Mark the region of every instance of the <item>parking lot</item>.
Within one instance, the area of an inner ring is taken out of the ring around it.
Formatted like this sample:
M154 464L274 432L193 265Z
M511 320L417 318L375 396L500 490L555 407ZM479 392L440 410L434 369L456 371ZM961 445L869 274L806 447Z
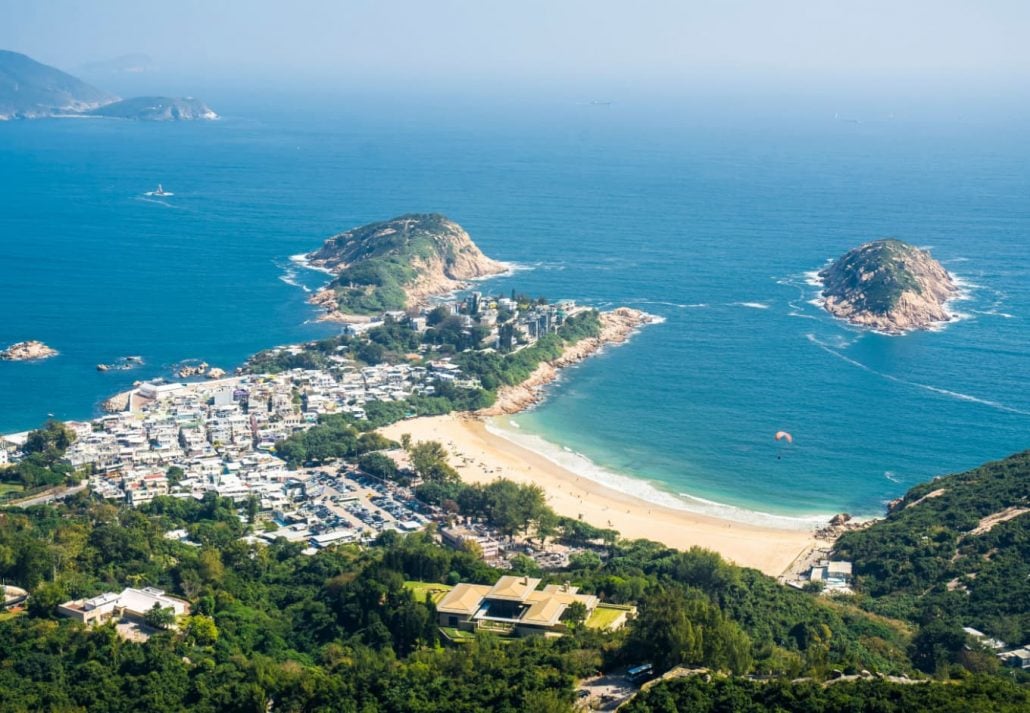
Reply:
M414 501L401 499L396 489L355 471L344 469L333 471L323 468L306 470L309 499L298 510L307 517L311 534L316 536L348 531L354 534L353 540L372 539L384 531L393 530L408 532L420 529L429 521L416 510L421 506Z

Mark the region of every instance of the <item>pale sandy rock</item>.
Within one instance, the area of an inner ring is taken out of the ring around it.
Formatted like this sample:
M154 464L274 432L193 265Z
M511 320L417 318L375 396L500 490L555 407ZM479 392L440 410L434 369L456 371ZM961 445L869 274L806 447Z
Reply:
M823 283L824 308L838 318L885 333L900 334L954 320L946 304L957 296L958 288L953 277L929 252L895 240L880 240L865 244L849 252L819 273Z
M59 352L40 341L35 340L31 340L13 344L6 348L0 351L0 360L13 361L21 361L40 360L50 358L56 356Z

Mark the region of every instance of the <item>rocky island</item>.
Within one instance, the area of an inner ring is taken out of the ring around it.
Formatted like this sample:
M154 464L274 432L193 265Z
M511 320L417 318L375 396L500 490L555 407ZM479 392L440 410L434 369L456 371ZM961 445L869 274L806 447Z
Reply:
M181 98L156 96L158 97L138 97L119 101L99 107L88 112L88 115L144 121L175 121L198 120L214 120L219 118L217 114L201 100L190 97Z
M58 355L57 351L40 341L32 340L13 344L4 349L0 350L0 360L7 361L30 361L46 359Z
M304 256L306 265L325 270L334 276L333 280L313 297L312 302L325 308L324 319L343 321L362 321L372 315L419 306L430 296L445 294L466 286L468 281L502 273L508 269L505 265L484 255L461 226L439 214L408 214L396 218L355 228L329 238L321 248Z
M818 273L823 286L824 308L835 317L888 334L900 334L954 319L945 306L948 300L954 298L958 290L953 278L929 252L895 239L883 239L867 243L848 252Z

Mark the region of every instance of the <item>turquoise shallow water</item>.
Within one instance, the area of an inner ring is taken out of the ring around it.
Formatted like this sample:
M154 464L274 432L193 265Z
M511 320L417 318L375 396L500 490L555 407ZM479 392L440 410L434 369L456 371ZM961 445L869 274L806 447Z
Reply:
M545 434L559 456L581 452L598 468L646 479L661 492L781 515L800 516L839 511L872 514L916 482L1029 447L1030 285L1030 131L1019 126L899 121L848 124L817 116L796 120L656 114L643 107L548 106L384 114L332 104L293 115L223 100L224 121L212 124L153 125L104 121L50 121L0 124L0 344L36 337L58 348L61 357L37 364L0 364L0 431L29 429L50 413L66 418L88 417L102 397L189 357L232 368L259 348L329 333L333 328L312 323L305 297L323 276L291 266L288 257L312 248L334 231L408 211L440 210L464 225L487 254L525 267L492 286L576 299L603 306L629 303L666 320L565 374L542 407L499 424L517 434ZM934 253L969 284L969 298L953 306L965 316L945 330L894 338L860 332L833 321L816 308L805 274L857 243L887 234L933 249ZM148 364L136 372L98 374L94 364L140 353ZM155 202L140 195L159 181L176 196ZM779 428L794 434L795 446L784 449L771 439Z

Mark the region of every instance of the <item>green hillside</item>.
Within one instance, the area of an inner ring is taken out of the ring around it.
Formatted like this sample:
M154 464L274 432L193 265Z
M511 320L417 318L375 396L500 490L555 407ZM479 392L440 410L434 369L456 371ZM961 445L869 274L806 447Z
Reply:
M404 309L409 304L409 291L415 283L440 286L439 292L446 292L455 285L449 283L497 273L503 270L499 264L485 257L459 225L438 214L407 214L388 220L367 224L329 238L322 247L306 256L315 264L333 271L336 276L329 286L334 293L336 305L342 313L364 315Z
M907 291L922 294L922 288L907 263L920 250L899 240L885 239L872 242L849 251L820 274L826 281L825 293L848 295L858 310L885 314L896 307L902 295ZM870 276L864 281L863 276Z
M836 543L839 556L853 561L859 589L866 596L865 605L872 610L920 623L943 619L975 628L1016 646L1030 641L1030 450L962 473L946 476L912 488L885 519L865 530L846 534Z
M0 119L45 116L66 111L73 112L89 109L115 101L117 97L90 85L58 69L38 62L23 54L0 49Z

